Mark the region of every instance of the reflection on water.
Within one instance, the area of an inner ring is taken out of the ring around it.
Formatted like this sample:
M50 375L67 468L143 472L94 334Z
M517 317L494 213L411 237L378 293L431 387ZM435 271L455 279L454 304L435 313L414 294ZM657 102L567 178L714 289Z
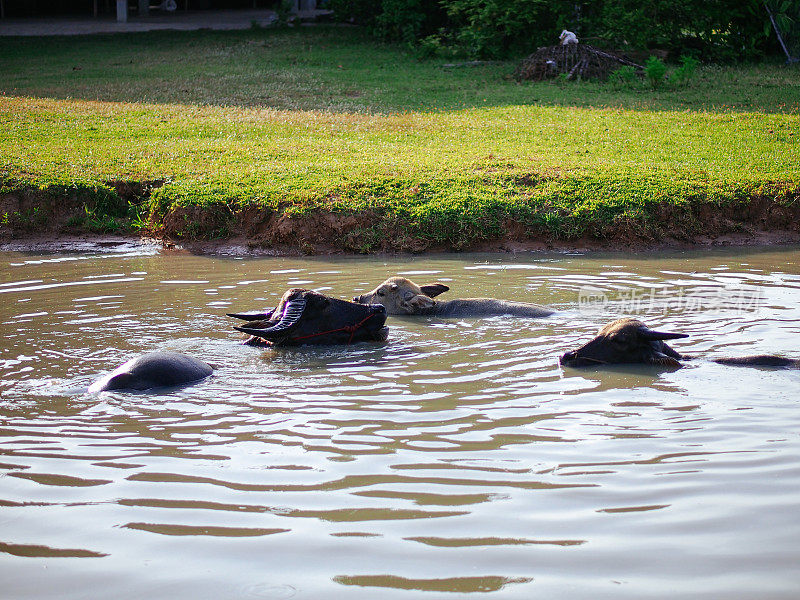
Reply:
M439 598L482 592L504 598L663 597L708 598L794 598L798 587L800 472L798 372L726 367L701 358L759 353L800 356L800 250L788 249L673 254L668 256L475 255L404 258L209 258L128 248L124 253L46 255L0 253L0 574L8 598L85 598L101 587L116 598ZM424 283L442 279L452 288L448 295L500 297L538 302L559 309L553 317L444 320L390 317L387 343L271 350L243 347L224 312L271 308L288 287L303 286L346 298L363 293L393 273ZM599 326L621 315L635 315L654 327L691 334L672 346L699 358L672 372L640 366L581 371L560 369L556 357L590 338ZM196 385L157 394L85 393L92 380L137 353L154 350L184 351L216 365L215 375Z
M338 576L334 578L335 582L346 585L393 588L408 590L448 592L490 592L497 591L509 584L530 582L531 578L509 578L494 576L462 577L439 579L412 579L388 575Z

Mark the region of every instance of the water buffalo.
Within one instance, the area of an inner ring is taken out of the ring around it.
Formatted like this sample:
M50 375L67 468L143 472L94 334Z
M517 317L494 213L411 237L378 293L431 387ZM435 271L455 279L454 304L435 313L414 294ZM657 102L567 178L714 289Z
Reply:
M89 387L88 391L93 393L102 391L119 390L145 390L153 388L182 385L200 380L212 374L213 370L211 366L202 361L183 354L172 352L152 352L140 356L126 362L115 370L96 381Z
M687 334L662 332L651 330L641 321L631 318L622 318L603 326L598 332L596 337L578 349L561 355L560 362L563 366L572 367L612 364L647 364L678 368L682 366L680 361L692 358L680 354L666 344L665 340L687 338ZM800 368L800 360L786 358L773 355L755 355L751 356L711 359L720 364L739 366L760 366L782 368Z
M248 325L234 328L250 336L244 343L257 346L295 346L307 344L346 344L363 341L385 341L389 330L384 326L387 314L385 307L379 304L361 304L333 298L308 290L296 288L285 292L275 310L259 313L228 313L229 316L248 321Z
M449 286L439 283L420 286L403 277L391 277L370 292L353 298L355 302L365 304L377 303L383 305L390 315L422 315L442 317L478 317L498 315L506 315L530 317L543 317L553 314L553 311L536 304L501 300L489 298L470 298L441 301L434 300L435 297L449 290Z

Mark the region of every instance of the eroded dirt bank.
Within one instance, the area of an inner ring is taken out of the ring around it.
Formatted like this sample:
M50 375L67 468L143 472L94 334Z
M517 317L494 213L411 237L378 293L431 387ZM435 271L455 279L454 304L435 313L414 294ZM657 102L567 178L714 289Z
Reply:
M412 253L454 251L616 250L631 250L800 243L800 193L777 199L757 195L726 204L700 200L682 206L680 210L667 206L635 219L625 216L589 224L589 232L572 236L546 230L537 219L517 219L487 214L487 220L494 219L492 227L434 232L395 215L371 211L345 213L315 209L302 212L220 204L172 208L163 215L150 214L146 207L150 192L162 183L156 182L109 182L111 189L92 192L80 189L17 189L0 193L0 248L15 250L66 250L144 243L202 253L269 255L303 255L349 253Z

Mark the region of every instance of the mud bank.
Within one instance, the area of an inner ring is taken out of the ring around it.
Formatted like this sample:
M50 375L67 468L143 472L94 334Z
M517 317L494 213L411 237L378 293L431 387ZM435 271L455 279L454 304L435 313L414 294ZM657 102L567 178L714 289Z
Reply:
M122 235L109 235L97 233L87 233L79 235L25 234L11 238L0 236L0 251L43 253L86 252L140 253L144 250L151 252L168 252L230 256L292 256L353 254L330 246L327 250L319 248L315 251L305 253L295 246L267 247L255 245L249 240L240 238L220 240L178 242L131 233ZM715 237L702 236L688 241L671 238L648 244L617 243L611 240L584 239L571 241L559 240L529 240L525 241L497 240L476 245L461 251L521 253L526 252L584 252L623 251L633 252L666 250L685 250L726 247L758 247L800 244L800 233L788 231L754 231L750 233L738 233ZM453 251L447 248L430 247L424 251L433 253Z
M541 224L547 219L530 211L523 216L489 213L473 222L470 229L459 229L458 223L443 223L438 230L399 215L377 209L357 212L319 209L298 211L294 206L270 208L222 202L203 206L175 206L160 212L148 205L151 191L160 187L161 181L131 183L114 181L99 189L54 189L20 188L0 193L0 250L57 251L124 248L126 244L144 244L151 248L181 249L197 253L244 255L299 255L408 253L460 251L548 251L647 250L725 246L767 245L800 243L800 194L796 192L775 199L760 194L725 202L702 199L683 203L678 207L657 205L632 217L628 213L594 221L583 216L581 226L570 228L578 233L553 232Z

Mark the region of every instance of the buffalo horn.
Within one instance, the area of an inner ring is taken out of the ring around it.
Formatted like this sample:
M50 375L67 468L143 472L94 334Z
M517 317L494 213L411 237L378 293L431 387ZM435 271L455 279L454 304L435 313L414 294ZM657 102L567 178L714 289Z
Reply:
M275 310L272 310L268 312L240 313L226 313L228 316L242 320L246 321L269 320Z
M267 339L279 337L295 326L301 317L306 305L306 301L303 297L286 302L283 313L278 323L267 328L262 329L245 327L233 327L237 330L247 334Z
M686 338L690 336L688 334L676 333L658 332L645 327L640 327L637 332L645 339L653 341L658 340L666 340Z

